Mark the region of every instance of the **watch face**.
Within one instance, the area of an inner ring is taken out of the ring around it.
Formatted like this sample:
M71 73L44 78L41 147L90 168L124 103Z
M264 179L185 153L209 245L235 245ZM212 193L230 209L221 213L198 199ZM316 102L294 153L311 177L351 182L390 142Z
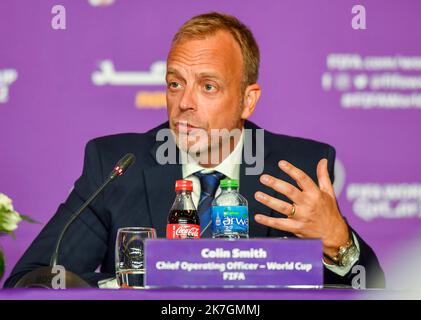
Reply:
M353 264L358 260L359 256L359 252L356 246L354 245L348 249L346 253L342 256L341 263L344 266L348 266Z

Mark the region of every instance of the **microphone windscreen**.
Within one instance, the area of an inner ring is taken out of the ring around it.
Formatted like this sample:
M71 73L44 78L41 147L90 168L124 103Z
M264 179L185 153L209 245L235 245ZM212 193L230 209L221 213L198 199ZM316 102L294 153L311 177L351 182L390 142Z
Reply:
M134 163L136 158L135 157L132 153L128 153L122 158L118 161L110 175L112 177L119 176L123 175L128 168Z

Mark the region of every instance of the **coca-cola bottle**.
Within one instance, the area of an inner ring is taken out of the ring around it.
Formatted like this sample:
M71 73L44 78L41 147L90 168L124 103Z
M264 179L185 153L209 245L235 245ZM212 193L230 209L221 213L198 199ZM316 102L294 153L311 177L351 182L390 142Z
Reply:
M198 215L192 199L191 193L193 188L192 181L188 180L177 180L175 184L176 197L168 216L166 234L166 238L171 239L195 239L200 238L200 224Z

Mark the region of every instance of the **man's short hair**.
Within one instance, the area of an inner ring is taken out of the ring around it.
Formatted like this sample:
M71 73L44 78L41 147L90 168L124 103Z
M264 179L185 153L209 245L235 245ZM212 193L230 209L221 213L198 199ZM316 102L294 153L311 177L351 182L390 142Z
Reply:
M260 54L257 43L250 29L234 16L229 15L216 12L212 12L208 13L202 14L193 17L183 24L174 37L172 43L172 47L183 40L196 39L203 39L214 34L219 31L228 31L239 45L242 53L243 61L243 68L242 91L249 85L257 82L259 70Z

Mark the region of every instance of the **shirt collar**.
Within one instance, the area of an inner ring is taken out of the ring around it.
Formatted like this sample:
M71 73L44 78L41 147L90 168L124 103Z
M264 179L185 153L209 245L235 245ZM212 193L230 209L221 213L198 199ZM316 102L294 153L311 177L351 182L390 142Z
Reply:
M219 172L223 174L230 179L239 179L239 169L242 159L242 153L244 141L244 127L241 133L240 138L236 146L232 152L219 164L215 167L211 168L206 168L202 166L196 162L189 162L182 165L183 180L195 173L199 171L205 173L209 173L215 171Z

